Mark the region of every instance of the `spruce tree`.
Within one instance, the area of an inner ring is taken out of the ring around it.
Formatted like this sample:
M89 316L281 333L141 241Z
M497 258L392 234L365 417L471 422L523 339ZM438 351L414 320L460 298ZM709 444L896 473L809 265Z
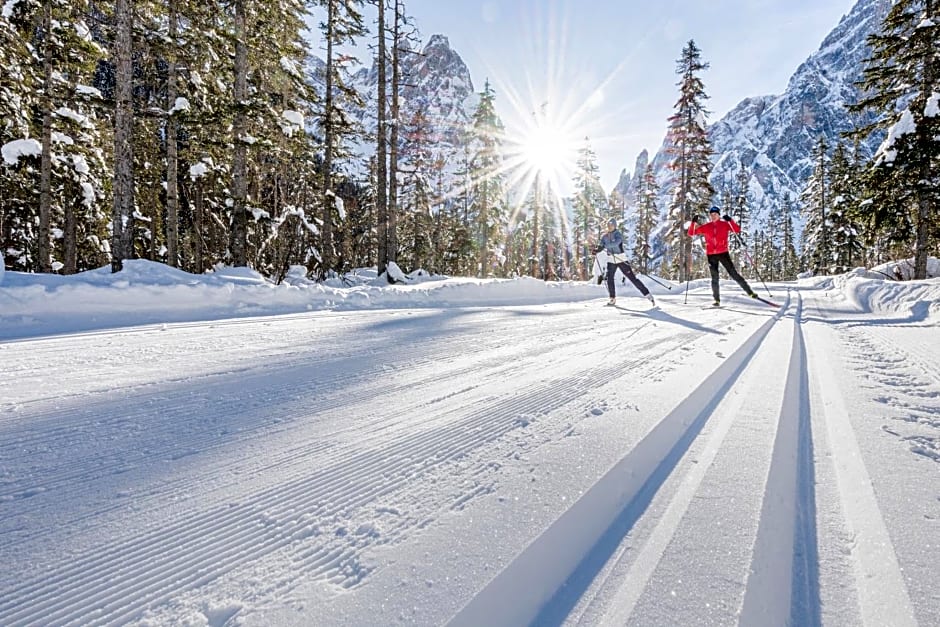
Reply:
M587 278L593 264L593 248L597 243L596 234L608 210L608 202L599 179L599 168L596 162L596 157L587 137L585 143L579 151L574 179L573 218L573 243L577 258L575 266L575 274L582 280Z
M473 151L470 162L470 191L472 208L476 223L477 243L479 251L479 276L486 278L495 266L495 255L502 242L501 234L505 231L507 219L504 202L505 193L503 155L504 127L495 109L495 93L487 79L472 118L470 139Z
M831 199L830 195L828 146L824 138L820 137L814 148L812 158L814 165L813 170L804 187L801 197L805 222L802 240L803 262L816 274L823 273L828 274L831 262L830 247L829 214Z
M854 163L850 159L844 144L839 143L834 150L830 167L830 187L831 209L828 216L831 253L831 271L838 274L846 272L854 268L862 262L864 253L860 232L860 226L855 219L860 199L858 191L860 187Z
M668 215L669 227L666 241L674 274L681 280L688 280L691 269L692 241L685 234L685 225L698 212L707 210L715 191L709 181L712 151L706 131L706 118L709 112L704 108L704 101L708 98L699 74L710 66L701 59L701 51L691 39L684 48L676 66L676 72L680 77L679 83L680 95L675 105L675 112L668 120L667 153L673 158L669 165L675 176Z
M14 201L0 211L4 215L0 241L8 252L23 252L11 267L23 270L70 273L99 266L107 261L106 215L101 211L106 191L105 179L109 178L96 110L100 105L100 95L91 85L95 63L105 52L93 41L87 21L89 6L85 0L20 0L0 20L0 35L3 39L4 74L0 86L4 124L0 129L0 145L13 140L37 141L40 147L38 168L7 163L12 175L0 184L0 197ZM39 206L31 200L21 204L17 200L31 195L39 191Z
M333 179L334 157L336 152L337 136L349 135L354 127L349 117L342 109L342 101L357 100L354 90L345 84L341 70L352 59L336 52L335 47L353 43L366 32L361 11L363 0L321 0L326 9L326 20L320 26L324 37L326 55L324 73L323 111L320 117L324 137L321 212L321 275L335 266L334 217L336 210L336 192Z
M658 217L657 201L659 190L652 164L648 164L642 176L637 198L637 231L634 249L634 258L639 265L639 269L643 274L648 274L652 268L652 237Z
M782 280L793 280L800 271L799 259L796 249L796 242L794 224L794 203L788 193L784 195L782 206L782 222L781 245L782 250L781 273Z
M878 227L885 228L902 211L907 211L913 229L908 239L914 248L914 278L927 278L927 254L937 243L936 225L940 219L940 53L940 0L896 0L881 24L881 32L868 37L871 53L859 84L865 96L849 107L851 111L869 111L880 115L875 123L862 129L863 136L879 130L888 133L870 166L877 172L868 181L882 192L879 199L887 202L875 204L872 209L879 214Z

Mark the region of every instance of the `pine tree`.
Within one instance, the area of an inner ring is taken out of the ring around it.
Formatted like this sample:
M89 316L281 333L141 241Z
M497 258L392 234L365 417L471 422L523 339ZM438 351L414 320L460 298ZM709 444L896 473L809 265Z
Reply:
M333 177L334 158L337 135L350 134L352 125L339 103L343 100L355 99L354 91L345 85L340 70L350 59L334 52L334 47L353 43L366 32L361 11L362 0L321 0L327 11L326 21L321 24L326 47L325 72L324 108L320 119L324 131L322 205L321 274L332 269L335 265L334 220L336 192Z
M857 179L855 164L851 162L844 145L839 142L834 150L830 167L830 187L831 209L829 213L829 228L831 252L831 273L844 273L854 268L862 262L864 252L860 234L860 225L855 221L856 210L860 202L858 191L860 187Z
M434 269L436 265L433 236L434 230L434 193L433 189L434 161L430 124L425 106L418 106L405 125L404 141L401 150L403 204L400 209L399 240L401 247L401 262L412 268Z
M16 146L30 145L36 154L42 147L33 136L30 113L37 104L37 86L41 84L41 76L29 43L32 30L25 15L26 7L21 3L13 6L10 14L0 13L0 62L4 70L0 74L0 144L6 153ZM0 166L0 249L6 268L21 271L34 269L35 214L34 199L36 186L33 177L38 158L23 156L14 159L6 154Z
M471 144L473 153L470 160L471 202L476 222L477 243L479 251L479 276L486 278L493 268L496 251L502 245L501 234L505 231L507 218L504 204L503 155L504 127L495 109L495 93L487 79L472 118Z
M684 225L698 212L707 210L715 191L709 181L711 169L710 158L712 151L706 132L706 117L709 112L704 108L704 102L708 97L699 73L708 68L709 64L701 60L701 53L694 41L690 40L685 47L677 64L676 72L680 77L680 96L675 105L675 112L668 120L667 152L672 158L670 168L676 175L668 217L670 226L667 236L667 244L671 257L671 265L680 280L686 280L691 270L692 242L685 235Z
M385 20L385 0L372 0L377 8L377 35L378 39L376 61L378 78L377 85L376 111L377 119L376 146L376 205L377 269L380 276L385 273L390 259L388 245L389 226L388 221L388 181L389 177L387 155L388 146L387 121L387 46Z
M572 233L574 248L577 254L575 273L582 280L587 279L593 264L592 248L597 244L596 234L603 219L602 218L608 211L608 202L599 179L599 168L596 162L596 157L587 137L585 143L579 150L574 180L573 217L574 228Z
M16 174L0 184L0 196L15 201L0 211L3 248L16 260L11 267L23 270L70 273L99 266L107 260L106 222L100 203L105 195L104 179L109 178L95 108L100 95L90 85L96 61L104 52L93 41L87 23L88 3L82 0L23 0L12 5L9 16L0 18L0 34L3 38L4 79L0 83L3 100L4 125L0 130L0 144L39 136L40 155L38 169L7 164ZM32 200L21 204L16 201L32 195L37 188L39 192L38 208ZM19 84L7 83L8 73Z
M637 233L634 249L634 257L638 264L641 273L648 274L652 268L652 236L658 216L658 209L656 203L659 191L652 164L648 164L642 178L638 193L637 218Z
M887 136L874 158L872 167L876 172L868 181L881 192L879 199L888 202L872 207L879 215L878 226L884 229L906 207L914 230L908 239L914 247L914 277L920 280L927 277L927 254L937 243L936 225L940 219L940 55L940 0L896 0L881 25L881 32L870 36L871 57L867 60L860 86L866 95L858 102L849 107L851 111L870 111L881 115L877 121L861 130L863 136L878 130L887 131Z
M806 265L812 269L814 274L829 272L830 250L829 212L831 200L830 195L828 146L824 138L820 137L815 146L812 157L814 168L804 187L801 197L805 222L802 241L803 258Z
M782 204L782 221L781 246L782 252L780 268L782 280L793 280L800 271L799 258L796 249L796 242L794 224L793 219L795 210L790 196L787 192L784 196Z

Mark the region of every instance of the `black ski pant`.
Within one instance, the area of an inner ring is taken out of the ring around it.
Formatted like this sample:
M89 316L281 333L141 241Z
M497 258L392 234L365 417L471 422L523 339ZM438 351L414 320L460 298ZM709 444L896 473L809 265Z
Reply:
M738 283L745 292L749 295L753 292L749 285L743 277L739 274L734 265L728 252L724 252L717 254L707 255L707 260L710 268L712 292L715 300L719 301L720 297L719 292L719 263L724 266L729 276Z
M613 263L608 261L607 268L607 287L610 298L616 297L615 286L615 273L618 268L644 296L648 295L649 291L645 285L636 277L629 263L625 262Z

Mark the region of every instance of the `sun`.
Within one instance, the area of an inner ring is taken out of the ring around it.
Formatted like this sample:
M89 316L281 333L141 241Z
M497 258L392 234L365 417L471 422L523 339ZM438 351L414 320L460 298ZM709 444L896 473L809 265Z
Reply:
M521 147L521 157L527 167L542 176L551 178L563 173L573 167L576 153L572 138L567 136L567 130L544 119L528 130L527 135L522 138Z
M538 187L557 195L564 189L575 173L579 143L577 128L566 122L564 117L551 117L545 105L541 105L516 128L511 129L506 138L506 169L514 183L527 195L533 188Z

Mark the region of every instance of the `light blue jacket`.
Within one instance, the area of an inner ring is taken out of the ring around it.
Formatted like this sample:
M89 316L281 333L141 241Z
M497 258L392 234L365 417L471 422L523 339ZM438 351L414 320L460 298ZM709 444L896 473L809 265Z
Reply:
M623 237L621 232L618 228L611 232L605 233L600 240L600 244L609 255L622 255L624 252Z

